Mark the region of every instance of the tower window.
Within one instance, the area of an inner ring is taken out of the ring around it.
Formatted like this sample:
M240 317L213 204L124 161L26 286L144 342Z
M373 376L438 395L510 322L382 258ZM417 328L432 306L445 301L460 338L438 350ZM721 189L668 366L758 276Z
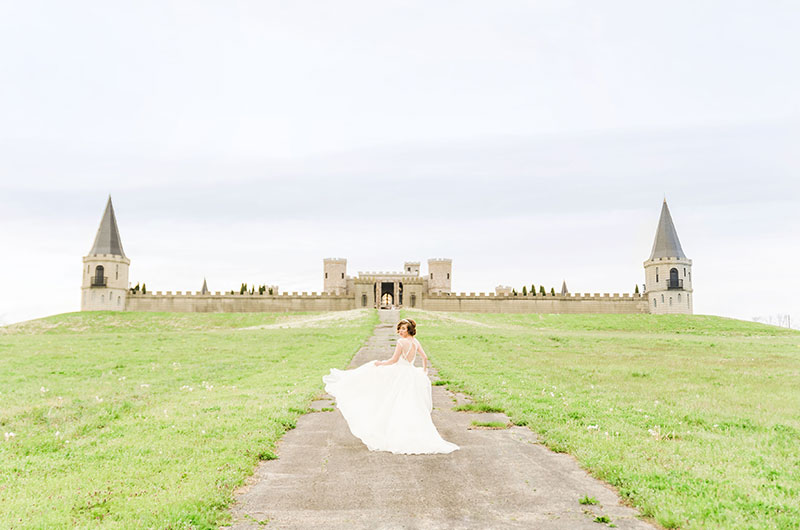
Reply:
M121 298L119 295L117 301L118 302L118 306L122 305L121 304Z
M431 271L430 275L430 279L433 279L433 274Z
M326 271L325 273L325 277L327 280L328 276L328 274Z
M411 270L411 268L409 267L407 267L407 272L410 272Z
M682 294L678 293L677 298L677 299L680 304L681 300L681 295Z
M416 306L416 295L414 294L412 294L410 298L411 306L412 308Z
M115 267L115 279L119 280L119 266L118 263Z
M450 278L450 274L448 271L447 276L448 281Z
M653 302L654 307L657 307L657 299L655 298L654 297Z
M669 297L669 305L672 306L672 304L673 298L671 297Z
M343 271L341 274L341 278L344 279L345 275Z
M361 302L362 307L365 307L367 304L367 295L362 293Z
M661 294L661 300L663 304L665 300L664 294Z
M686 267L683 268L684 278L686 275Z

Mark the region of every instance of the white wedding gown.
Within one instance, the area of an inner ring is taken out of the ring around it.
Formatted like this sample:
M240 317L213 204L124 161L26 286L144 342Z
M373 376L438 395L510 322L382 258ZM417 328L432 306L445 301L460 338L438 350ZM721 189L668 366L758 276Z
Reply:
M446 441L440 436L431 419L432 403L432 393L430 381L423 369L413 365L417 347L412 342L413 356L409 361L403 353L395 364L375 367L373 360L350 370L331 369L329 375L323 376L326 391L333 396L353 435L362 440L370 451L387 451L397 454L449 453L460 448L456 444Z

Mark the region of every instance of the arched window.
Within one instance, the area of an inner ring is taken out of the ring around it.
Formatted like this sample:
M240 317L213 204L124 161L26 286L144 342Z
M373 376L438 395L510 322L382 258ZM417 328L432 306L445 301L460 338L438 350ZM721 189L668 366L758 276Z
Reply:
M669 305L672 306L672 303L673 299L670 295L669 300Z
M448 271L447 276L448 281L450 278L450 274Z
M416 295L414 294L412 294L410 298L411 306L412 308L416 306Z
M361 300L362 304L362 307L365 307L367 304L367 296L366 294L362 294Z
M679 280L679 274L677 268L671 268L670 271L669 283L668 288L682 288L681 283Z
M654 307L657 307L657 299L655 298L654 297L653 302Z
M430 279L433 279L433 274L431 271L430 275Z
M679 292L677 296L677 300L680 304L681 300L681 295Z
M95 274L92 283L93 286L104 286L105 284L104 269L104 265L98 265L95 270Z
M116 305L120 306L121 304L121 298L119 295L117 300L118 304Z
M104 295L101 294L101 303L105 302L104 301Z
M656 274L656 284L659 280L659 270L657 266L655 270Z
M343 271L341 274L341 278L344 279L345 275Z
M665 300L664 295L665 294L661 294L661 301L663 304Z
M325 277L327 280L328 276L328 272L325 272Z
M119 280L119 266L118 263L115 267L115 279Z

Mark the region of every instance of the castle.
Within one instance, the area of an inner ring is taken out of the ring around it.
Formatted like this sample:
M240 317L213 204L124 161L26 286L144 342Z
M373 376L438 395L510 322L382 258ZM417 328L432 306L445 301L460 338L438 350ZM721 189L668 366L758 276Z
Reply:
M570 293L564 283L560 292L519 294L499 285L493 293L455 293L451 291L452 260L444 258L428 259L428 274L421 275L419 261L404 262L403 271L385 272L360 272L354 277L347 275L347 261L343 258L327 258L323 260L323 292L282 292L274 285L261 292L209 292L205 279L200 292L147 291L131 290L128 279L129 259L124 252L110 195L92 247L83 260L84 268L80 310L168 311L181 312L324 311L382 307L405 307L442 311L558 313L693 313L691 262L684 254L665 199L662 208L650 257L644 262L645 280L643 293L626 294Z

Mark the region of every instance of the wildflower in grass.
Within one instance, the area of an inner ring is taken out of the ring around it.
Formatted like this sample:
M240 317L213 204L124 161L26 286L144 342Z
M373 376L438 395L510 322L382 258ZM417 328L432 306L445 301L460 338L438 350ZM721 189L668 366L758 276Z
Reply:
M12 438L16 436L14 432L5 432L4 435L6 441L8 441Z
M140 384L140 387L143 388L149 388L150 386L150 384L142 383L144 384Z
M96 395L95 398L96 396L96 401L99 402L103 402L104 399L99 397L99 396Z
M593 425L589 425L587 426L587 430L595 430L599 429L599 425L595 424Z
M45 393L49 391L50 390L43 386L40 388L40 392L42 393Z
M60 437L61 435L60 431L57 430L55 434L56 437Z
M126 376L122 376L118 378L118 381L124 381L126 378Z

